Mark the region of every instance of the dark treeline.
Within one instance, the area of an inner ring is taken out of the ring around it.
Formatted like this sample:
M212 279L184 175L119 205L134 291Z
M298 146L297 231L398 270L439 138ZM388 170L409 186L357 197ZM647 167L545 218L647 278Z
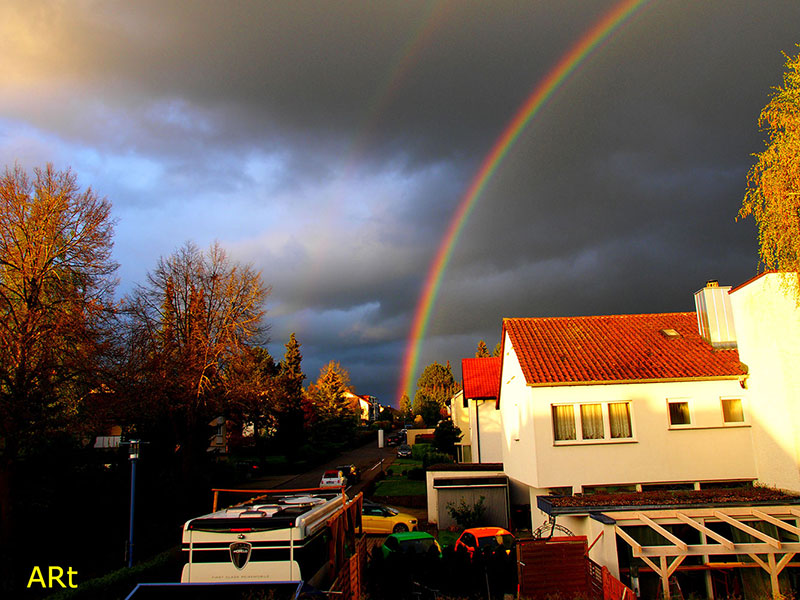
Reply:
M345 399L350 379L338 363L325 365L317 382L304 387L301 346L292 333L283 358L276 362L265 347L268 340L264 305L270 291L257 270L233 261L218 243L204 250L189 242L158 262L142 284L120 301L114 297L117 265L112 261L113 223L110 203L89 189L81 191L71 170L60 172L48 165L29 174L16 165L0 176L0 572L0 592L18 593L26 588L33 566L57 565L77 569L79 580L123 565L128 513L129 469L125 447L98 451L92 444L97 435L121 434L123 439L143 439L137 496L141 535L134 551L141 557L178 542L181 520L209 507L209 487L229 483L235 476L233 465L209 453L210 423L216 419L226 423L230 444L241 443L252 456L280 455L288 463L326 453L336 440L351 439L358 422L355 410Z

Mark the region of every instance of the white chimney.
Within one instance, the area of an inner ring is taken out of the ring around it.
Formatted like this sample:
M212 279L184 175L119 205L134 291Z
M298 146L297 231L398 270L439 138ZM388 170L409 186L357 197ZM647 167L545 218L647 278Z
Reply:
M729 294L731 286L720 286L717 280L709 280L704 288L695 293L695 302L700 335L715 348L733 348L737 347L735 330Z

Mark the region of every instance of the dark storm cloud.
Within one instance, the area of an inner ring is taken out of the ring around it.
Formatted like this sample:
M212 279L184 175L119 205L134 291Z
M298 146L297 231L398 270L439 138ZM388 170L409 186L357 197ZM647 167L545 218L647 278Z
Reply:
M273 354L280 357L289 332L297 331L310 379L327 360L337 360L350 371L357 390L393 402L408 330L427 271L445 231L479 166L511 118L550 69L615 3L606 1L498 2L467 1L343 2L9 2L0 7L0 28L7 45L0 62L6 83L0 102L0 160L30 167L50 160L75 169L81 182L110 197L119 220L116 250L125 289L188 238L203 246L218 238L237 259L252 262L274 288L268 305ZM781 83L783 52L796 53L800 5L795 1L758 3L744 1L650 1L581 65L531 121L487 184L460 236L443 279L422 352L422 364L471 356L479 339L499 342L501 317L692 310L692 293L711 277L735 285L756 273L755 235L752 222L735 223L752 154L764 145L756 120L771 87Z

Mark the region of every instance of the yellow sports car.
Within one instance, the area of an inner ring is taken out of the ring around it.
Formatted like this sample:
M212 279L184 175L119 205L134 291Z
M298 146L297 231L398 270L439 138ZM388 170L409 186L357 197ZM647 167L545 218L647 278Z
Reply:
M373 534L387 534L412 531L417 531L417 519L413 516L379 504L368 502L364 502L362 512L362 529L364 533Z

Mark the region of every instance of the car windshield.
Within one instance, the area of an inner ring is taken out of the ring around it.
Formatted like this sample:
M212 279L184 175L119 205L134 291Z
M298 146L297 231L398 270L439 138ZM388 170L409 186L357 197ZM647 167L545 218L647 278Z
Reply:
M400 542L400 546L403 552L407 554L423 554L435 549L438 553L438 548L435 548L435 540L432 538L426 538L422 539L416 539L404 540Z
M481 548L491 549L500 546L507 549L512 547L513 543L513 536L509 534L499 534L492 536L487 536L478 538L478 547Z
M326 471L323 476L325 478L338 478L339 476L339 472L337 471Z

